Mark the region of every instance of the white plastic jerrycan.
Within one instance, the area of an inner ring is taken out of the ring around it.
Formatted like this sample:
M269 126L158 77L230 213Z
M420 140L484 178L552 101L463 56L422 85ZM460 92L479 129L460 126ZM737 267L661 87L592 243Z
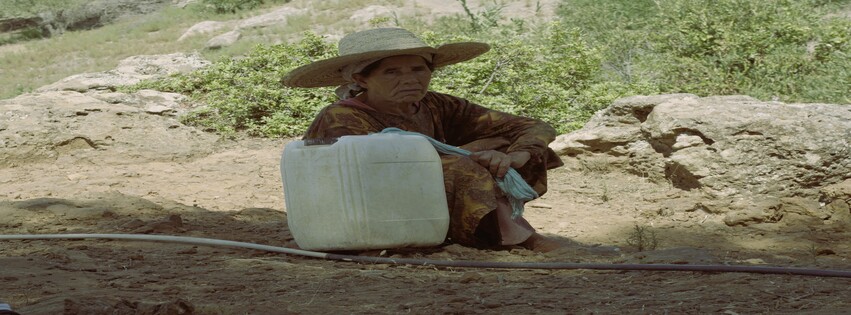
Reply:
M343 136L332 144L306 145L304 141L295 141L285 145L281 165L289 229L300 248L307 250L351 250L431 246L441 244L445 239L449 223L449 216L443 181L441 161L433 146L424 138L419 136L391 134L373 134L364 136Z

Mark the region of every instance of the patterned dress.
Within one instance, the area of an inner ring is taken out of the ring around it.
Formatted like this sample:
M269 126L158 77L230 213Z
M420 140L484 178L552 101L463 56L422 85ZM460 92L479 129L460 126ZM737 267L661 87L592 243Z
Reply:
M368 105L353 98L337 102L324 108L315 119L304 136L305 139L324 138L334 138L346 135L364 135L380 131L388 127L394 127L427 135L442 142L472 151L496 150L506 153L517 151L530 152L531 158L524 166L517 170L540 196L546 192L546 170L563 165L562 160L547 146L556 137L556 130L542 121L513 115L489 109L449 95L430 92L416 105L416 112L412 115L395 115L376 111ZM468 157L442 155L446 195L450 212L450 225L448 235L450 241L468 246L492 245L493 240L482 239L481 233L477 233L477 229L485 216L493 211L504 197L488 170ZM524 219L519 218L521 225L531 228Z

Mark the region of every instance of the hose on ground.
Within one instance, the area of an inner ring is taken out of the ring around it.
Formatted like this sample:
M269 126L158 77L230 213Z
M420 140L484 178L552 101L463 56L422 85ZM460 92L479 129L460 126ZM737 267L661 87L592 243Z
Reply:
M69 240L97 239L165 242L209 246L217 246L243 248L330 260L376 264L394 264L427 266L481 268L502 269L551 269L574 270L582 269L593 270L637 271L680 271L703 272L725 272L769 274L851 278L851 270L839 270L787 267L757 266L729 265L696 265L674 264L618 264L596 263L540 262L499 262L477 261L457 261L422 259L378 257L336 254L243 242L205 238L163 235L133 234L20 234L18 235L0 235L0 240L54 240L58 239Z

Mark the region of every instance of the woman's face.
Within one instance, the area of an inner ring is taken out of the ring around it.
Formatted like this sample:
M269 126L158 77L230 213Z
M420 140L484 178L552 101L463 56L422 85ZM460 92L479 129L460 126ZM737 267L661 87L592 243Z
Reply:
M352 76L359 85L367 89L366 96L370 105L382 107L393 105L408 105L420 101L425 95L428 89L432 73L428 65L423 57L414 55L404 55L385 58L379 61L379 65L366 76L356 74Z

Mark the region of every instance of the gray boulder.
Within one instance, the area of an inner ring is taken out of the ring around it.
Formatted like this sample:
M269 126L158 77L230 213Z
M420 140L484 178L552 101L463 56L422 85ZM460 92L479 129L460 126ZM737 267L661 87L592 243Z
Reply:
M121 61L115 69L103 72L78 74L71 76L49 85L38 88L35 92L60 91L66 90L70 91L85 92L91 90L113 90L120 86L137 84L143 80L159 78L178 73L187 73L211 64L198 54L175 53L163 55L145 55L129 57Z
M204 21L196 24L191 27L182 34L178 40L178 41L182 41L188 38L193 36L217 32L226 29L233 27L230 22L214 21Z
M232 31L222 34L211 39L206 43L205 48L210 49L217 49L230 46L237 42L241 38L241 33L238 31Z
M851 106L824 104L787 104L776 102L764 102L745 96L721 96L701 98L690 94L639 96L621 99L596 114L581 130L558 137L551 147L562 155L587 158L597 155L605 155L630 172L653 179L669 181L673 186L685 190L699 190L714 198L751 196L792 197L816 197L819 193L819 188L838 183L851 178ZM760 213L764 220L775 220L773 213ZM742 222L742 218L730 218L736 222Z
M237 29L246 29L259 28L280 25L285 25L290 17L294 15L306 13L307 9L299 9L288 6L284 6L270 12L248 18L239 22Z
M111 104L81 93L70 91L53 91L41 93L27 94L10 99L0 101L0 167L9 167L48 160L54 160L60 163L65 159L88 160L92 163L110 162L122 164L143 161L168 161L185 159L211 152L218 137L184 125L173 118L149 110L123 104ZM149 106L150 102L144 102L140 107ZM156 97L149 93L145 95L149 98Z

